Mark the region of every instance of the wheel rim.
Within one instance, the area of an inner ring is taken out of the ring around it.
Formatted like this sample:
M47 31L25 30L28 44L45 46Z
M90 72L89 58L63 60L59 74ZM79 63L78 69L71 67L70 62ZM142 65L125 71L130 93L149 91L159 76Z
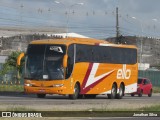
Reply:
M122 96L123 92L122 94L122 88L120 87L119 91L119 95Z
M74 89L74 95L77 96L78 96L78 86L76 85Z
M116 89L113 85L112 90L112 94L114 98L116 94Z

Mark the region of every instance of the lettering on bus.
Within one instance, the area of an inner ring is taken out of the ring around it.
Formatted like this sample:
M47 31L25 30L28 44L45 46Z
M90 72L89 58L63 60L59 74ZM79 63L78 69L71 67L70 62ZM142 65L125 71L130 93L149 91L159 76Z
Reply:
M126 64L123 64L123 68L122 69L118 69L117 74L117 79L129 79L131 75L131 70L126 68Z

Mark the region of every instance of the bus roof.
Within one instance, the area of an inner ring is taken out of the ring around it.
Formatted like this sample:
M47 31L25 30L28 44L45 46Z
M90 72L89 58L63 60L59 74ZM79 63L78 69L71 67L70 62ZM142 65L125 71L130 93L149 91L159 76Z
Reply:
M61 39L50 39L40 40L32 41L31 44L54 44L52 43L57 44L69 44L78 43L89 44L93 44L106 43L110 43L104 40L99 40L91 38L63 38Z
M119 44L115 44L108 42L104 40L95 39L91 38L64 38L60 39L51 39L39 40L31 41L30 45L31 44L64 44L68 46L68 45L73 44L82 44L93 45L108 46L120 47L131 48L136 48L136 46L132 45Z

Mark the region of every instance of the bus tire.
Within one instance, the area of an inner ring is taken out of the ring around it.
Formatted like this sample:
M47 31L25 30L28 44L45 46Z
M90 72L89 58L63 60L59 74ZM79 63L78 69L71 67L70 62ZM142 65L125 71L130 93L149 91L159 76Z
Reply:
M110 99L114 99L116 96L117 92L117 88L115 84L112 85L111 94L107 94L108 98Z
M81 95L80 93L78 96L78 99L82 99L83 97L82 93Z
M46 94L37 94L37 97L40 98L45 98Z
M80 91L79 85L76 83L74 89L74 93L69 95L69 98L74 100L78 98Z
M119 93L117 94L116 95L117 100L118 99L122 99L124 93L124 89L122 88L124 88L122 84L121 84L119 89Z

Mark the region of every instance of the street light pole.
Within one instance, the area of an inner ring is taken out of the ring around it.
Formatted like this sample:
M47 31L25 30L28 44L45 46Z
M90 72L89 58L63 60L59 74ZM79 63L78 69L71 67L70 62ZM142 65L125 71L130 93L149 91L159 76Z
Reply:
M84 3L76 3L71 5L67 7L66 5L61 2L57 1L53 1L57 4L60 4L64 6L66 10L67 13L67 11L69 12L65 15L67 15L66 28L66 38L68 37L69 27L68 29L69 25L69 16L71 8L77 5L84 5Z
M154 27L155 37L157 34L156 27L154 23ZM158 23L158 20L154 18L153 20L152 18L153 21Z
M142 34L141 38L142 36L141 40L140 53L140 68L142 63L142 59L143 47L143 27L142 22L135 17L133 17L131 18L136 20L140 23L141 29L141 34Z
M154 35L157 36L158 34L158 33L155 26L156 26L154 23L154 33L155 31ZM158 55L156 50L155 52L155 58L156 64L158 64L157 61L158 57L156 56ZM159 23L159 21L155 18L151 20L155 21L153 22ZM155 49L159 49L157 47L158 42L157 44L157 40L156 42L155 45L156 43Z

